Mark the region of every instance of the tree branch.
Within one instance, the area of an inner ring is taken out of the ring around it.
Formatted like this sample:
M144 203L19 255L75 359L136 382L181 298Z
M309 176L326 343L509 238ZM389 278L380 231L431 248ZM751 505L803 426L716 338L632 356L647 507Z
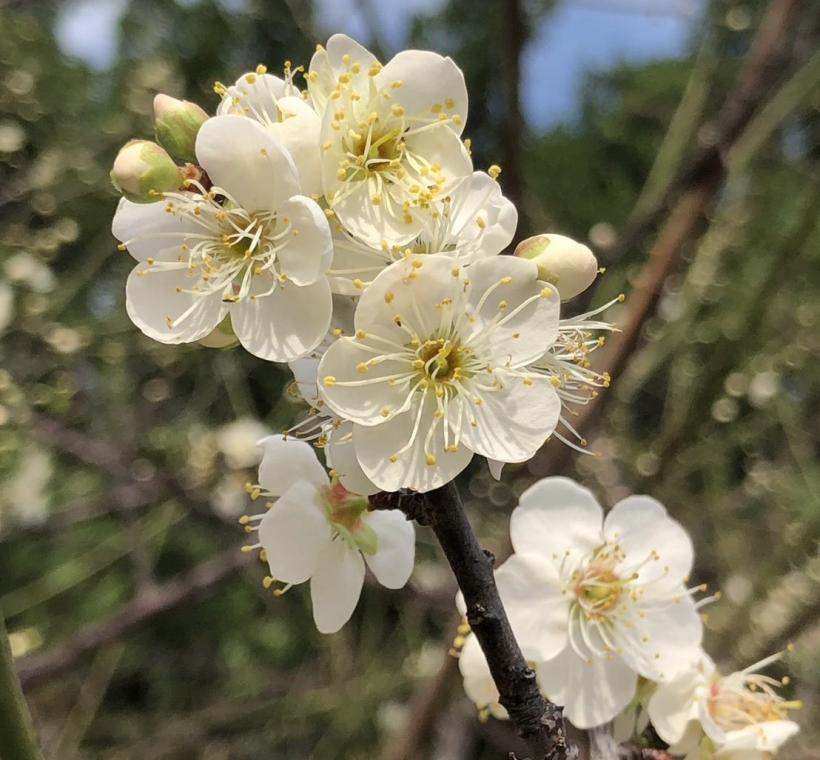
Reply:
M198 565L188 572L155 589L146 590L109 619L88 625L66 642L44 653L25 657L18 664L19 679L27 687L63 672L73 665L83 655L119 638L135 626L156 615L175 607L198 594L212 587L231 573L255 560L252 554L240 552L234 547L219 555Z
M486 657L492 677L498 688L500 699L518 733L527 744L533 760L570 760L578 757L577 748L567 745L561 708L545 700L538 688L534 673L528 665L515 638L495 583L493 555L481 548L468 520L455 484L451 483L426 494L378 494L370 500L376 509L399 509L409 518L431 527L439 542L463 594L467 610L467 619Z

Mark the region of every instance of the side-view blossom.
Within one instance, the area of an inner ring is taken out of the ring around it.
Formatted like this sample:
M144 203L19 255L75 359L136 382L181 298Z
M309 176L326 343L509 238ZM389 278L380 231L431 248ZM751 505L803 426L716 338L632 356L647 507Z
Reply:
M222 98L217 110L218 115L233 114L253 119L270 131L285 147L293 160L298 173L302 192L307 195L318 196L322 193L320 137L321 118L293 83L291 69L286 69L284 79L268 73L264 66L259 66L255 71L244 73L231 87L217 84L216 88Z
M703 628L696 606L684 584L692 567L693 549L688 535L658 501L646 496L631 496L617 503L606 516L592 493L565 477L544 478L525 491L511 517L511 539L515 552L495 573L499 589L525 656L535 661L540 688L552 701L564 706L567 718L580 729L612 721L635 697L638 675L660 683L671 679L690 664L698 652Z
M427 208L472 174L471 158L460 137L467 117L467 93L463 74L451 59L427 51L409 50L400 52L384 66L368 51L346 35L336 34L313 55L307 75L308 90L315 108L324 115L321 128L322 186L328 203L349 233L375 246L410 243L422 228Z
M264 453L259 470L259 486L252 490L252 495L274 500L263 514L242 518L249 530L257 532L258 542L247 549L263 549L271 574L265 581L268 588L276 582L287 584L275 592L281 595L292 585L309 581L315 623L321 633L337 632L352 615L360 595L367 565L380 583L387 588L398 589L405 585L412 571L414 559L414 528L398 511L369 511L367 498L349 492L337 482L332 482L310 445L305 442L274 435L260 441Z
M526 239L519 243L514 251L514 255L533 261L539 268L539 276L544 280L558 287L564 300L573 298L588 289L598 275L598 264L594 253L585 245L565 236L556 234L541 234Z
M334 236L334 260L328 275L334 292L358 296L383 269L406 256L408 249L414 253L439 253L453 259L460 264L469 264L482 258L499 254L512 240L517 226L518 214L514 205L503 196L498 182L485 172L474 172L472 177L458 186L440 201L434 202L422 219L424 223L415 239L404 245L399 244L371 246L349 234L338 220L332 221Z
M789 711L800 708L800 702L786 700L775 691L789 679L778 680L758 672L782 657L781 652L739 671L722 677L708 656L702 655L691 668L679 674L675 679L659 685L648 706L650 718L659 736L670 745L674 754L684 754L692 760L705 760L713 757L725 760L763 760L773 756L780 746L799 731L798 724L789 719Z
M289 361L307 353L324 339L331 317L331 292L325 273L332 260L331 234L326 217L317 203L301 194L297 173L290 156L270 132L250 119L230 115L211 118L199 129L195 153L214 185L208 189L194 180L189 183L191 190L164 194L161 202L138 205L122 199L113 222L113 233L139 262L126 283L126 305L130 318L146 335L164 343L187 343L207 337L229 314L234 333L246 350L268 361Z
M490 257L463 269L446 256L427 254L407 257L384 270L363 293L355 311L355 335L338 339L323 356L318 369L320 392L329 409L354 424L352 437L356 456L366 475L382 490L394 491L404 487L426 492L455 478L476 453L501 462L527 461L556 427L561 405L550 378L531 371L528 365L540 357L557 336L559 297L554 288L538 280L535 264L510 257Z
M507 711L499 702L499 693L491 674L486 659L474 634L469 633L459 654L459 669L463 679L463 686L466 694L470 700L474 702L479 711L480 717L491 716L500 720L505 720L509 717Z

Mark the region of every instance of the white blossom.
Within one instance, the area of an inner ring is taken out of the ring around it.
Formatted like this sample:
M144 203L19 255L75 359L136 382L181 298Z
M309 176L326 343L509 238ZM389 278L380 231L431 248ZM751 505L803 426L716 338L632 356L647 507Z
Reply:
M451 257L461 264L469 264L482 258L498 254L512 241L517 224L518 215L514 205L503 196L499 184L485 172L474 172L471 178L458 186L441 200L432 202L429 212L420 216L421 229L415 239L404 245L384 243L378 246L372 246L354 237L337 221L334 226L334 260L328 275L334 292L357 296L386 267L405 256L408 250L414 253L439 253Z
M309 580L314 619L320 633L337 632L350 617L359 599L364 579L365 563L383 586L394 589L404 586L412 572L414 557L414 528L399 511L369 511L366 498L348 492L341 484L332 482L307 442L274 435L263 440L264 454L259 471L259 485L251 495L275 499L265 514L242 518L249 530L258 532L258 542L247 549L263 549L272 576L265 580L268 587L278 581L287 585L276 590L279 595L292 586Z
M403 487L426 492L454 478L476 453L499 461L512 462L528 460L556 427L561 405L550 378L531 370L529 364L540 357L557 336L559 300L556 290L537 279L535 264L510 257L490 257L463 269L445 255L413 255L386 268L364 292L355 311L355 336L339 338L325 353L319 367L320 392L329 409L354 424L352 435L356 456L367 477L383 490L394 491Z
M508 719L508 712L499 702L500 695L490 672L486 659L474 634L470 633L466 638L463 646L459 654L459 669L463 679L464 690L469 699L475 703L481 717L491 716L501 720Z
M693 666L669 682L659 685L648 706L650 718L659 736L671 746L672 753L685 755L691 760L706 760L712 757L728 760L763 760L773 756L780 746L799 731L799 726L788 717L790 711L800 707L800 703L784 699L774 690L786 682L758 673L765 667L780 659L782 655L778 653L740 671L722 677L708 656L702 655Z
M141 205L122 200L113 221L113 232L139 263L127 280L126 305L131 320L148 336L165 343L192 342L206 337L230 313L232 328L242 345L255 356L274 361L287 361L306 354L323 339L331 319L331 293L325 274L333 254L328 222L318 204L301 194L293 160L270 132L250 119L227 114L207 120L197 135L196 156L214 184L210 189L192 181L192 192L166 193L162 202Z
M334 212L350 234L379 248L385 240L389 246L407 244L418 236L431 203L441 199L473 172L469 154L460 137L467 115L467 94L463 74L452 60L431 52L412 50L400 52L383 67L371 53L347 36L336 34L313 55L307 76L309 94L317 112L323 113L320 139L323 193Z
M567 478L545 478L525 491L511 517L511 540L516 553L496 571L496 579L514 630L526 657L535 661L540 687L551 700L564 706L566 717L581 729L596 726L610 721L634 699L638 675L656 681L667 681L687 667L698 651L703 628L695 605L684 585L694 559L691 541L681 526L670 518L661 504L646 496L631 496L617 503L604 520L602 509L591 493Z
M302 192L307 195L315 196L322 194L320 141L321 117L293 83L291 70L286 67L285 80L268 73L263 65L255 71L244 74L230 87L216 86L223 98L217 109L217 115L233 114L251 118L266 127L287 149L298 171Z

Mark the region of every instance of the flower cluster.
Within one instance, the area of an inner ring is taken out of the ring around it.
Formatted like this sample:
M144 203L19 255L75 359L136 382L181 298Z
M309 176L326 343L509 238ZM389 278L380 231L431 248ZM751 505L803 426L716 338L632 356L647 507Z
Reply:
M351 38L335 34L313 57L307 69L287 67L281 79L261 66L229 85L215 85L221 99L212 118L199 106L159 94L154 103L157 143L134 139L120 151L111 176L124 196L113 220L113 233L137 261L126 285L127 314L147 336L163 342L223 346L237 342L263 360L292 363L297 389L312 410L301 432L325 448L335 475L348 490L363 494L407 488L425 492L450 481L477 453L489 459L496 476L504 463L527 461L552 434L577 445L566 404L587 403L609 379L589 368L588 356L612 325L595 319L597 312L561 320L561 302L587 289L598 273L595 257L587 247L561 235L540 235L520 243L513 256L500 256L516 235L517 213L497 182L499 166L475 172L468 139L461 139L468 115L464 75L451 59L427 51L402 51L384 65Z
M510 531L514 554L496 571L496 581L514 631L546 697L563 706L566 717L577 727L587 729L615 722L622 740L633 734L639 709L648 716L659 736L670 745L670 753L697 760L715 757L737 760L764 760L799 729L786 717L799 704L782 699L775 690L782 682L756 672L780 657L771 657L741 672L722 677L701 647L702 625L697 609L710 599L694 600L693 594L705 588L685 586L693 564L693 547L687 534L658 501L646 496L631 496L617 503L606 515L592 494L567 478L557 477L542 479L524 492L511 518ZM466 693L485 715L507 717L475 636L468 634L458 659ZM467 612L460 596L457 602L463 614Z

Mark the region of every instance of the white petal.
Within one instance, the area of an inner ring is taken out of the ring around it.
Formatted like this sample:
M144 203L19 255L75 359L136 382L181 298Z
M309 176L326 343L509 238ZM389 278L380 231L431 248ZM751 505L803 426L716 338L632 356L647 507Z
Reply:
M555 289L538 280L537 266L530 261L509 256L495 256L481 259L470 267L469 274L471 282L470 301L475 309L489 289L494 288L484 301L475 326L475 333L488 339L500 364L508 360L513 367L519 367L537 361L554 342L558 334L560 310L560 299L556 292L550 297L541 296L543 290L547 295ZM507 304L505 313L511 316L504 322L491 328L491 334L485 324L496 318L502 301ZM527 300L531 302L513 317L515 310ZM499 284L504 277L512 277L510 284Z
M314 485L305 481L299 481L286 491L263 517L259 527L259 540L266 552L271 575L276 579L288 583L301 583L311 577L317 569L320 556L325 548L330 545L332 534L330 525L321 507L319 491Z
M680 674L673 680L658 685L648 704L648 711L651 722L660 737L668 744L677 744L684 736L690 722L698 720L698 694L705 682L704 674L695 667Z
M622 657L638 674L655 681L667 681L688 668L699 655L703 631L702 621L693 601L682 585L667 597L656 602L640 602L635 605L633 613L626 618L617 620L611 636L622 650Z
M214 184L230 193L247 212L271 211L276 212L280 205L300 191L297 172L292 160L282 145L271 133L256 121L235 115L226 115L212 118L206 121L197 133L196 152L198 161L207 172Z
M458 283L452 274L454 267L453 259L440 255L425 254L400 260L381 272L362 294L355 315L355 327L367 331L378 329L378 334L404 346L408 341L408 333L394 324L394 318L398 316L405 325L423 340L435 333L440 326L441 312L434 305L454 296L453 292Z
M459 669L462 675L464 690L470 700L480 709L498 705L499 713L496 717L506 715L506 710L498 704L499 694L490 672L486 659L474 634L469 634L458 658Z
M623 572L628 573L634 570L640 573L641 584L654 583L656 594L680 584L691 572L694 553L691 539L679 523L671 518L661 503L647 496L630 496L617 503L607 516L604 525L604 535L610 541L617 542L627 557L622 564ZM656 554L660 558L646 563L647 558Z
M418 417L419 401L415 401L408 411L376 426L356 426L354 430L354 442L357 456L364 472L383 491L395 491L406 487L423 493L443 485L457 476L467 465L472 457L472 452L462 445L455 451L445 451L443 427L440 420L435 420L436 428L425 450L425 440L427 433L433 425L436 406L431 393L424 400L420 419ZM397 457L397 461L391 462L389 457L401 449L410 441L417 418L419 420L418 429L411 447ZM427 464L427 453L432 455L434 464Z
M352 190L345 189L342 195L332 201L330 206L348 231L357 238L374 247L380 246L383 240L395 245L404 245L415 239L422 227L421 217L416 213L409 222L405 220L401 207L404 200L410 200L402 195L389 204L374 204L372 198L381 192L375 178L354 181ZM322 173L324 190L327 194L339 184L336 178L339 156L330 149L324 153ZM322 140L326 139L326 133L323 132Z
M438 105L447 116L459 115L458 123L448 122L448 126L458 134L463 130L467 115L468 97L463 73L452 60L429 51L407 50L399 53L388 62L374 80L378 89L389 88L393 82L401 81L401 86L393 92L394 101L402 106L410 123L417 119L427 121L434 115L433 106Z
M150 257L160 260L173 261L181 254L186 234L200 231L198 225L188 217L166 211L166 204L162 202L150 203L134 203L123 198L119 203L112 222L112 233L120 242L127 243L129 253L138 261L144 261Z
M327 279L323 278L313 284L301 287L288 282L278 284L274 292L266 296L253 299L248 298L233 306L231 312L233 329L243 346L251 353L267 361L286 362L304 356L318 345L326 334L331 321L332 301L330 289ZM262 292L269 287L270 279L256 276L253 288L254 292Z
M568 647L559 655L550 661L536 663L536 671L540 688L550 700L564 707L564 715L576 728L585 729L601 725L610 721L629 704L636 692L637 676L619 659L593 658L588 664Z
M391 415L396 413L403 407L407 394L407 387L403 384L390 384L389 378L407 373L408 364L392 360L388 360L373 364L364 374L357 369L360 364L374 358L375 354L364 347L369 344L368 339L339 338L328 349L322 358L318 370L319 392L331 409L342 417L364 425L384 425L387 418L381 414L383 410L388 410ZM361 383L368 380L367 384L347 386L343 383L352 382Z
M566 645L569 613L569 606L557 582L557 574L550 564L536 557L525 557L514 554L500 566L495 575L499 592L509 617L512 628L526 658L532 660L548 660L560 653Z
M503 468L506 463L496 460L487 457L487 463L492 477L496 480L501 480Z
M377 63L377 59L365 48L346 35L342 34L334 34L329 39L325 48L319 48L311 59L309 72L316 72L316 78L308 78L308 90L315 105L323 109L332 90L336 87L339 73L351 73L351 89L367 93L369 76L368 71L372 64ZM353 74L349 68L359 63L360 69L359 74ZM345 56L349 56L349 65L344 65Z
M289 220L292 230L285 245L277 253L282 272L296 285L301 286L314 284L327 271L332 260L333 250L330 228L326 216L316 202L304 196L296 195L280 205L278 213Z
M495 378L502 383L502 389L489 391L476 389L472 392L483 401L479 406L468 398L462 400L466 407L462 422L462 441L473 451L486 457L505 462L520 462L530 459L553 432L560 418L561 402L554 387L546 376L532 377L526 385L521 378L500 370L495 372ZM471 383L463 383L468 388L475 388Z
M319 395L317 381L317 372L319 363L319 359L314 356L309 356L289 362L289 366L294 376L294 382L301 398L312 407L316 406L319 399Z
M337 229L333 230L333 241L334 247L333 260L328 274L334 293L338 293L357 297L362 295L362 290L354 285L353 281L358 278L364 282L370 282L391 262L383 252L365 245L338 229L339 225L336 225Z
M450 193L452 199L449 218L450 242L460 245L468 245L476 258L498 254L512 241L517 226L518 214L514 204L503 196L499 183L484 172L474 172L470 178Z
M152 268L146 261L137 265L129 275L126 285L126 309L133 323L146 335L160 342L172 344L192 342L205 337L221 322L227 311L219 292L204 296L181 292L177 289L189 289L197 282L189 274L187 269L163 270ZM173 322L190 310L187 316L174 326L168 323Z
M364 556L367 565L382 585L391 589L401 589L407 582L413 570L415 551L415 533L413 524L398 510L368 512L364 517L365 523L375 531L378 540L376 554Z
M339 537L324 546L319 556L310 584L314 620L320 633L335 633L348 621L356 606L360 595L365 573L365 566L360 552L348 546L346 542Z
M468 152L460 138L450 129L443 126L428 130L407 138L406 143L409 152L441 167L440 172L444 178L444 182L441 187L441 193L447 193L457 188L471 176L473 171L472 161ZM416 217L420 213L415 209L412 213Z
M259 468L259 484L276 497L282 495L294 484L301 481L309 483L318 489L329 486L329 479L312 446L304 441L279 435L271 435L258 442L264 453Z
M345 421L332 431L329 441L324 450L328 466L333 468L345 489L353 493L361 495L369 495L377 493L380 489L366 476L358 461L352 439L354 423Z
M799 732L799 725L793 721L783 720L777 720L758 723L739 730L727 732L725 741L720 747L716 756L721 758L731 752L755 750L762 752L776 752L782 744Z
M266 126L277 121L279 113L277 106L277 101L286 95L289 89L285 82L280 78L270 74L258 74L254 72L250 72L243 75L230 87L217 108L217 115L234 114L254 119Z
M519 501L519 505L512 513L510 527L511 542L516 552L540 556L560 564L568 551L577 558L595 549L601 542L602 509L590 491L563 477L550 477L538 481L523 493ZM561 530L556 530L554 526L561 526Z
M290 155L297 169L302 192L306 195L318 195L322 194L320 145L322 120L319 116L301 97L285 97L278 100L278 105L282 119L272 124L270 128L275 137L280 140Z

